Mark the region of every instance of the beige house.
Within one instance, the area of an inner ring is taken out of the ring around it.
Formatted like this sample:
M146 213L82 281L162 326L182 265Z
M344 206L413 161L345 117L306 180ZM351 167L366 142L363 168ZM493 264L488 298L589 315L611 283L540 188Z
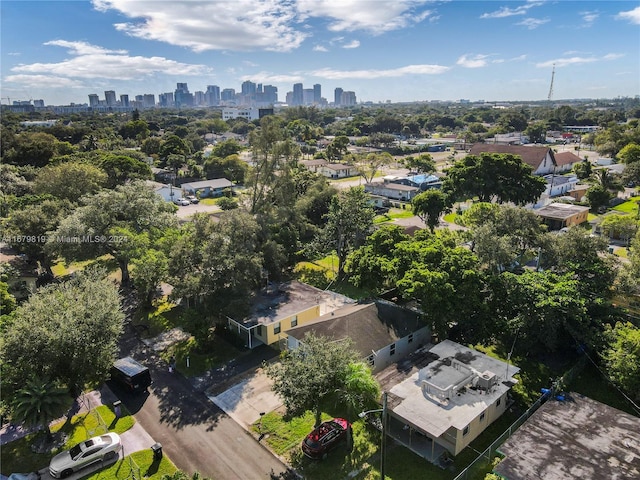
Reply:
M390 418L388 433L392 438L432 462L449 454L457 455L491 424L505 412L509 402L508 393L517 380L513 377L521 369L449 340L445 340L435 345L428 345L417 351L405 361L389 367L376 375L388 397L388 414Z
M325 314L354 301L344 296L331 292L324 291L297 281L293 281L286 283L271 285L257 293L252 299L251 313L243 319L226 318L229 329L245 340L245 347L254 348L262 344L271 345L279 348L285 346L288 336L286 332L292 328L305 325Z
M537 215L541 217L544 223L549 226L549 230L557 230L586 222L588 218L589 207L577 205L561 203L552 203L534 211Z
M319 168L318 173L319 173L328 178L334 179L350 177L358 175L358 168L354 165L350 165L335 163L328 163Z

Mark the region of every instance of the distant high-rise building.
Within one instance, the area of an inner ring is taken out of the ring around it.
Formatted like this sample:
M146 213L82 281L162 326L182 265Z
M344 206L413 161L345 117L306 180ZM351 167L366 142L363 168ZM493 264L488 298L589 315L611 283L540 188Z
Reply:
M190 93L188 89L187 83L177 83L177 87L175 91L175 106L178 107L189 106L193 106L194 103L193 94Z
M155 107L155 95L153 94L144 94L143 99L143 106L146 108L151 108Z
M173 92L167 92L159 95L159 105L160 107L169 108L176 106L175 105Z
M303 85L302 83L297 83L293 85L292 105L302 105L304 100Z
M115 106L117 102L116 98L116 94L115 91L105 91L105 97L106 105L109 106Z
M99 96L96 94L89 94L89 106L92 107L97 107L99 104Z
M318 104L322 103L321 102L321 85L319 84L314 84L313 87L313 93L314 91L313 99L313 103Z
M339 88L335 88L334 93L334 102L335 106L340 106L341 104L342 99L343 89L338 87Z
M205 94L205 101L206 105L210 106L214 106L219 105L220 101L220 87L216 85L208 85Z
M265 103L269 103L273 104L278 102L278 91L277 87L270 85L265 85L263 88L263 100Z
M224 102L228 102L230 103L235 101L236 93L235 94L235 89L231 88L227 88L222 90L221 95L221 101Z
M356 105L356 97L355 92L351 91L344 91L341 95L341 100L340 105L345 106L351 106Z
M38 108L42 108L46 105L44 105L44 100L40 99L35 99L37 100L33 100L33 103L34 107Z
M253 95L257 92L257 88L256 84L248 80L244 82L243 82L241 87L241 91L242 95Z
M194 94L194 104L197 106L202 106L206 105L205 100L205 93L202 91L196 91Z
M121 94L120 97L120 105L124 107L129 107L129 96L126 94Z
M302 105L310 105L314 103L314 93L315 95L314 89L303 89L303 98Z

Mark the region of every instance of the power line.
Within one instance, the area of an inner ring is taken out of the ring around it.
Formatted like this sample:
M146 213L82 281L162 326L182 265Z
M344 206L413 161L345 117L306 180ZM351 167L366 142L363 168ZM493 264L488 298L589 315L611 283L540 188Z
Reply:
M553 65L551 80L550 87L548 95L548 101L552 101L554 83L555 71L555 62Z

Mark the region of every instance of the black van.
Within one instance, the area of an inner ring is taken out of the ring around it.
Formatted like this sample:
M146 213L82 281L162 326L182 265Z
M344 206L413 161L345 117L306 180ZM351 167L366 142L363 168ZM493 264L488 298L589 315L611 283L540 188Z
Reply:
M141 392L146 390L151 384L151 378L149 369L129 356L115 361L111 371L111 379L119 383L124 386L129 390L133 392Z

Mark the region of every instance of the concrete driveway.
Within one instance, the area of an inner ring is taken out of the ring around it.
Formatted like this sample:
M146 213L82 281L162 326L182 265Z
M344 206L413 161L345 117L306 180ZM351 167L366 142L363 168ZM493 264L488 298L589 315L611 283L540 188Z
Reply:
M220 394L216 395L207 394L208 398L247 431L251 425L260 419L260 413L266 413L281 407L283 403L280 397L275 394L272 390L273 383L267 376L263 369L259 368L255 373L248 375L245 379L234 385Z

